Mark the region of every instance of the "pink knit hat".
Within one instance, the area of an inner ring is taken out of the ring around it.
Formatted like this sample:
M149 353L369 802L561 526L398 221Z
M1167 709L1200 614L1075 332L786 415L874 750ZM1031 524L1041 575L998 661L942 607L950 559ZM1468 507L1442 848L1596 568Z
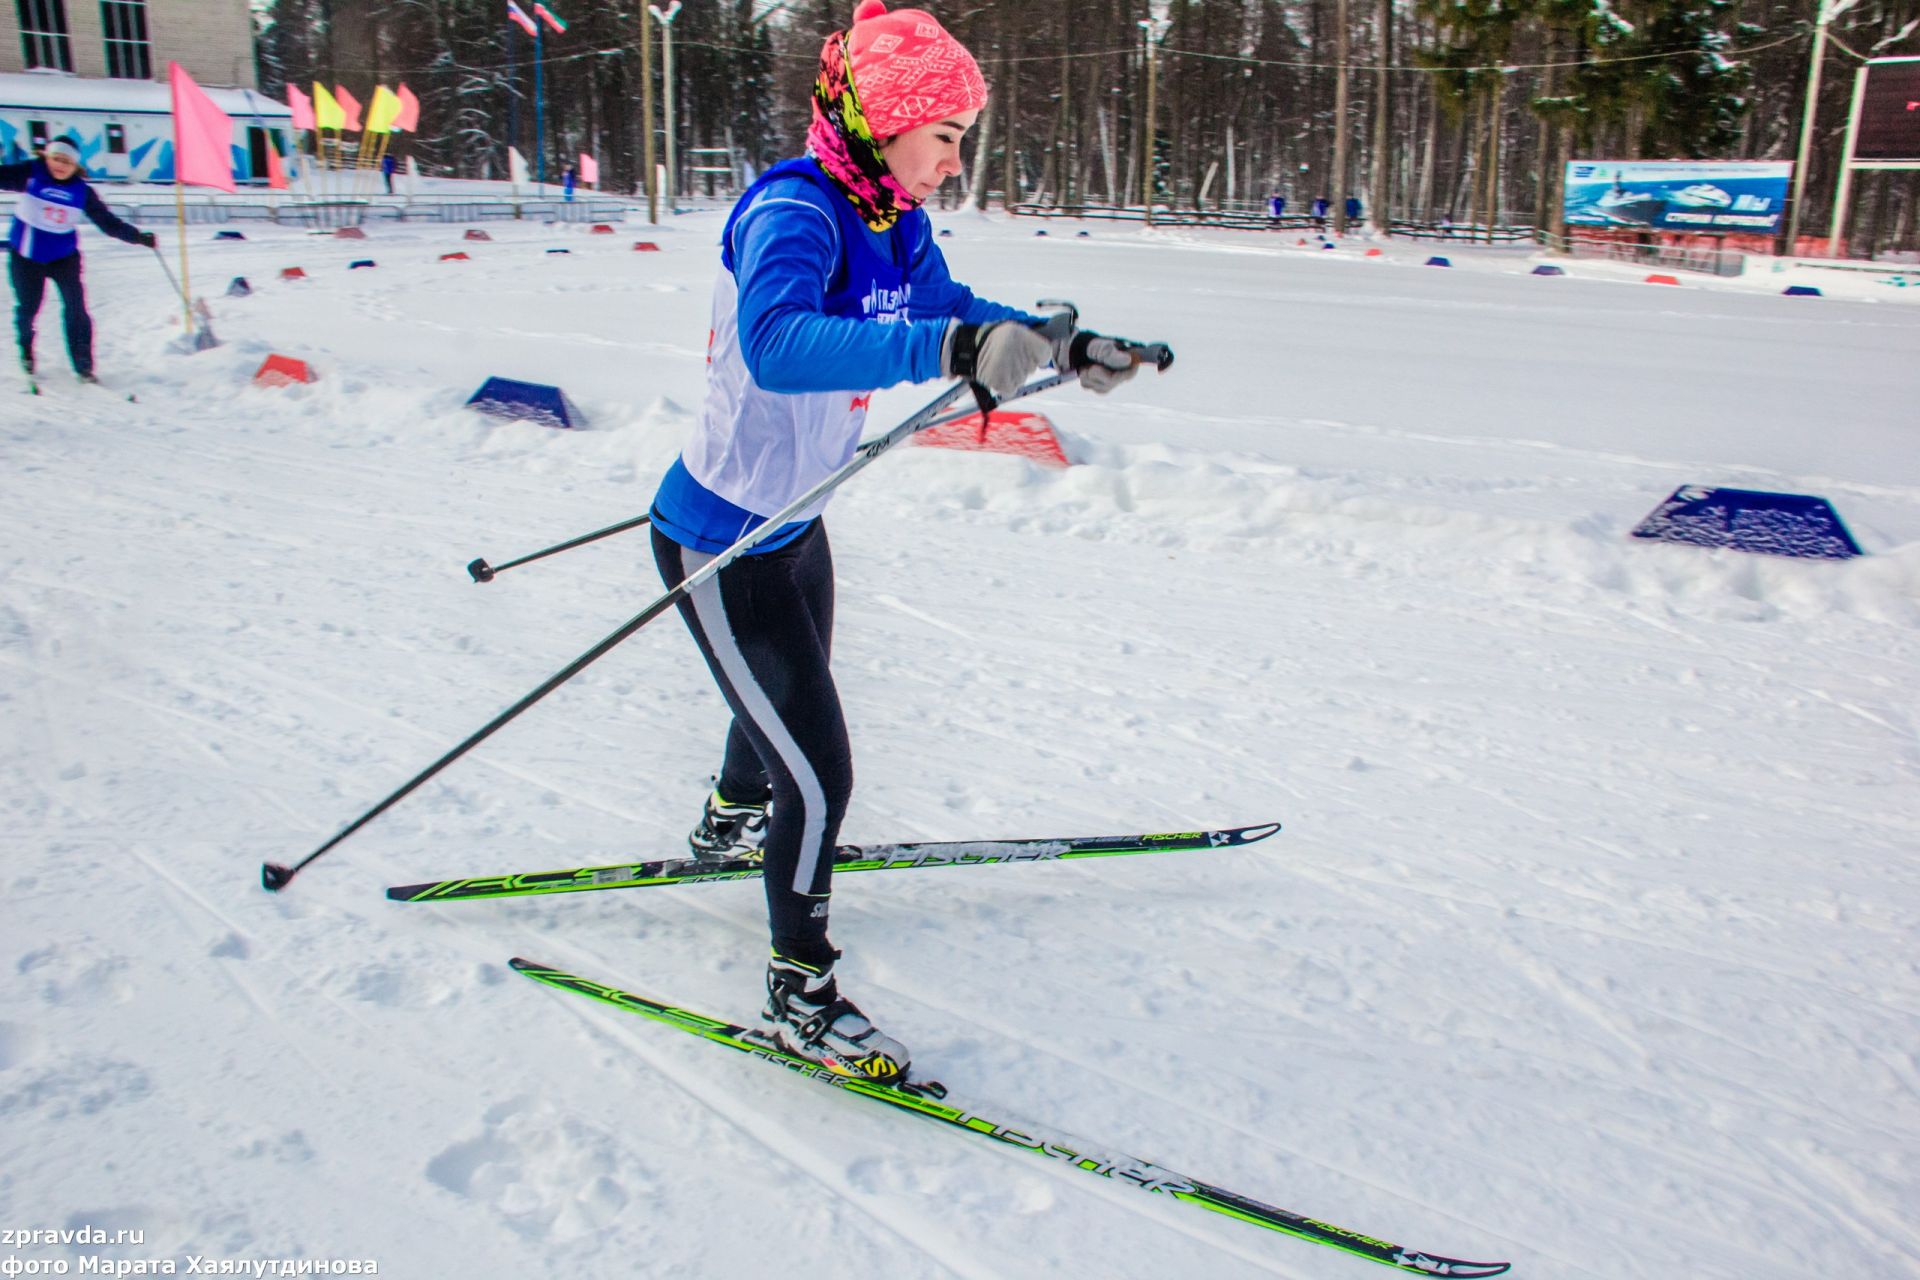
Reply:
M972 55L928 13L908 8L888 13L883 0L863 0L856 9L848 37L854 83L873 138L882 140L950 116L985 106L988 88Z

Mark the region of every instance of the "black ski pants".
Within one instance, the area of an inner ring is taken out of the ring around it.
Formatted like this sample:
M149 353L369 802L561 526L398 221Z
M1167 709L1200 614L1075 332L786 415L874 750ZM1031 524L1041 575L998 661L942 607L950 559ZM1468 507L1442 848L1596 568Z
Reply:
M798 539L772 552L741 556L678 602L678 607L733 713L718 788L728 802L749 803L771 798L772 810L764 842L764 877L773 946L780 954L812 964L827 964L834 956L827 935L832 856L853 786L851 752L845 720L829 666L834 597L832 557L823 523L817 519ZM663 582L672 587L714 558L675 543L654 527L651 538Z
M93 371L93 325L86 306L81 269L81 255L77 252L49 262L38 262L16 253L9 253L9 273L16 300L15 319L16 339L23 358L31 357L34 347L35 321L43 300L46 285L51 279L60 293L63 309L66 341L71 362L76 372L87 375Z

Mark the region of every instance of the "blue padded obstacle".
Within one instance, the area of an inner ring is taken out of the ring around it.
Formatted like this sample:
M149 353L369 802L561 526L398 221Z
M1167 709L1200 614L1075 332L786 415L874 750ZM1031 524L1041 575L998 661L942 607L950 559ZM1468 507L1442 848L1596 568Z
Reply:
M1864 554L1827 500L1814 496L1698 486L1681 486L1632 531L1634 537L1755 553L1807 558L1846 559Z
M216 232L215 241L244 241L246 237L239 230L221 230Z
M234 297L243 297L250 296L252 292L251 286L245 277L235 276L226 291L227 296Z
M570 254L570 249L566 248L550 248L545 251L548 255L560 254Z
M1562 276L1566 274L1563 268L1550 264L1540 264L1533 268L1531 274L1538 276Z
M1783 292L1783 296L1796 296L1819 297L1823 296L1821 291L1818 287L1801 285L1789 285Z
M1442 267L1451 267L1452 265L1448 258L1441 256L1430 256L1424 265Z
M360 269L375 268L377 265L375 260L366 259L352 261L349 265L349 269Z
M552 427L573 428L583 423L584 419L559 387L491 377L466 402L467 406L492 416L537 422Z

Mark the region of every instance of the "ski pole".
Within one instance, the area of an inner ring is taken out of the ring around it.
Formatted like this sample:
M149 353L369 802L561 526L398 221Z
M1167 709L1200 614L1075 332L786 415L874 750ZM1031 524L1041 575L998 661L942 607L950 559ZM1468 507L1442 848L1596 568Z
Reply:
M202 317L196 325L192 306L179 282L156 245L151 248L167 276L175 292L181 299L190 327L189 337L196 351L207 349L218 344L209 324Z
M490 566L484 557L473 560L466 566L475 583L491 582L498 573L617 533L649 523L651 514L640 516L520 557L497 566Z
M898 426L858 448L851 459L657 599L586 652L537 687L292 866L264 862L261 872L263 888L278 892L305 868L650 622L695 589L901 441L921 431L971 416L973 408L948 411L953 402L970 389L987 404L1007 403L1078 379L1078 374L1067 371L1031 382L997 402L978 385L959 381ZM1163 344L1139 344L1118 340L1138 364L1151 362L1163 371L1172 365L1173 352Z
M895 429L859 450L853 459L742 538L507 709L291 867L267 862L262 867L262 885L272 893L284 888L302 869L315 861L651 621L739 555L750 549L899 439L942 420L939 415L967 389L968 383L958 382ZM1061 379L1052 379L1031 389L1054 385Z

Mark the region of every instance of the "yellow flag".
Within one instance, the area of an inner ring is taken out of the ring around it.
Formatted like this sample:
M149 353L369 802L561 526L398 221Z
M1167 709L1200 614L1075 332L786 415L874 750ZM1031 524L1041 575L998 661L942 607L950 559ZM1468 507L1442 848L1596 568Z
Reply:
M364 130L369 133L390 133L403 108L402 100L386 86L377 86L368 111Z
M321 130L328 129L341 130L345 123L345 112L331 92L322 84L315 82L313 103L316 127Z

